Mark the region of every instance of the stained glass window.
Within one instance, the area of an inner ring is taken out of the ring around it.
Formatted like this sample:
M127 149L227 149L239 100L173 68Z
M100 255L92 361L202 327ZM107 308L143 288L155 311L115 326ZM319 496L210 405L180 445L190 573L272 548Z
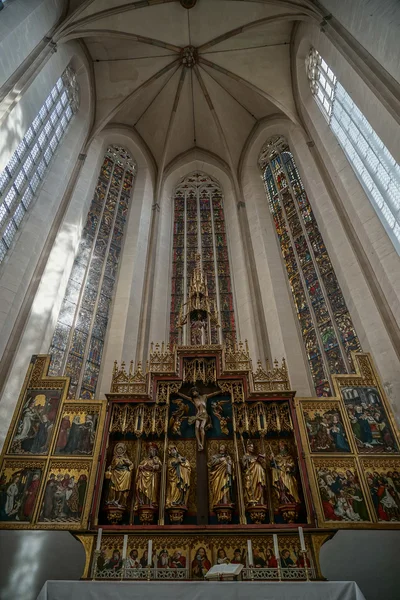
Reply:
M274 221L292 293L307 356L317 396L330 395L332 391L330 374L352 372L353 368L351 352L360 350L360 344L342 293L294 160L287 143L282 136L273 136L263 148L258 162L263 174L270 208Z
M394 245L398 253L400 253L400 167L369 123L318 52L312 47L306 61L308 78L314 97L348 159L355 173Z
M170 343L178 343L177 321L180 309L186 301L191 276L196 263L196 252L200 253L202 267L207 277L208 289L210 298L215 300L221 316L221 329L213 328L211 332L212 343L219 343L223 340L233 342L236 338L236 330L226 233L222 191L219 183L207 175L197 172L184 178L176 188L174 194L174 214L171 309L170 316Z
M121 250L121 246L136 169L135 163L127 151L123 148L111 145L107 150L101 169L76 257L74 262L49 351L52 356L49 374L54 375L64 374L70 376L71 380L69 391L69 398L91 398L95 393L103 352L111 302L114 289Z
M75 74L72 68L68 67L58 80L4 169L0 174L0 263L3 261L13 241L27 210L38 191L39 186L45 177L52 158L79 104L78 87Z

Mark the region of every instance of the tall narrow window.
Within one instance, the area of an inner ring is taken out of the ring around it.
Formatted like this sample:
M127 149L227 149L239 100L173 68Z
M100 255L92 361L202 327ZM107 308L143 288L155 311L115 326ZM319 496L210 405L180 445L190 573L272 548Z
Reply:
M299 174L286 140L278 135L269 140L263 148L259 158L259 165L263 173L270 209L272 213L289 281L317 396L330 395L332 391L330 374L345 373L353 370L351 351L360 350L360 344L342 293Z
M103 352L110 309L121 251L121 247L136 168L134 161L124 148L112 146L107 150L91 204L58 319L49 352L52 356L49 375L58 375L63 373L71 378L69 398L91 398L95 393Z
M173 267L170 324L170 343L178 343L177 321L180 309L186 301L191 276L196 263L196 253L200 252L202 267L207 277L209 296L215 301L221 316L221 331L214 327L211 333L212 343L219 343L223 340L232 341L236 340L236 332L232 290L223 205L223 195L220 185L208 175L196 172L184 178L175 190L174 199Z
M32 203L47 172L50 163L74 113L78 110L78 87L75 72L68 66L51 91L5 168L0 174L0 263L3 261L13 241L27 210Z
M331 129L337 138L364 190L392 241L398 253L400 253L400 167L366 119L318 52L312 47L306 61L307 73L312 91L318 105L329 123Z

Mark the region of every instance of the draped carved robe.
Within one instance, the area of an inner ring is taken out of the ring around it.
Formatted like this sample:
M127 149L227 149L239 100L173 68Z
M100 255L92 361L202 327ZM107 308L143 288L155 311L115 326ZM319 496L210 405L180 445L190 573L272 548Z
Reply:
M158 456L148 456L142 460L138 467L136 479L136 496L135 511L141 505L158 506L161 466L161 462Z
M190 488L190 482L191 466L188 459L178 454L177 456L171 456L168 461L167 474L167 484L166 507L169 508L175 506L186 506Z
M244 487L246 504L251 505L264 505L266 501L265 499L266 493L266 473L265 468L266 466L265 457L252 453L248 453L243 456Z
M233 484L232 471L233 466L230 455L218 453L212 456L209 466L209 477L213 506L223 504L229 505L232 504L232 482Z

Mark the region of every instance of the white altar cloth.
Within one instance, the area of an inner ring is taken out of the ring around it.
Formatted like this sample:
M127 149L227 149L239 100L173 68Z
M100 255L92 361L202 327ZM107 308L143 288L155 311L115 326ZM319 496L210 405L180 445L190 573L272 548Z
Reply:
M258 581L250 582L205 582L183 581L176 582L110 581L47 581L39 594L37 600L147 600L206 600L247 600L251 597L255 600L366 600L355 582L262 582Z

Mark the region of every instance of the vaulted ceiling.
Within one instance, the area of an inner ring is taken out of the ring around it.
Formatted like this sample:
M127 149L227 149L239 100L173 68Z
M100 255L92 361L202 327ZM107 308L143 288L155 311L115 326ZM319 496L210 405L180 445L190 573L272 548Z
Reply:
M246 140L258 120L273 114L283 114L296 121L296 112L292 89L290 65L290 41L294 22L315 16L315 11L310 0L197 0L191 9L184 8L179 0L114 1L111 9L109 0L87 0L70 2L70 16L66 19L58 36L60 42L78 38L84 41L94 62L96 97L95 134L109 123L123 123L134 127L148 146L161 170L178 156L196 146L218 155L235 170Z

